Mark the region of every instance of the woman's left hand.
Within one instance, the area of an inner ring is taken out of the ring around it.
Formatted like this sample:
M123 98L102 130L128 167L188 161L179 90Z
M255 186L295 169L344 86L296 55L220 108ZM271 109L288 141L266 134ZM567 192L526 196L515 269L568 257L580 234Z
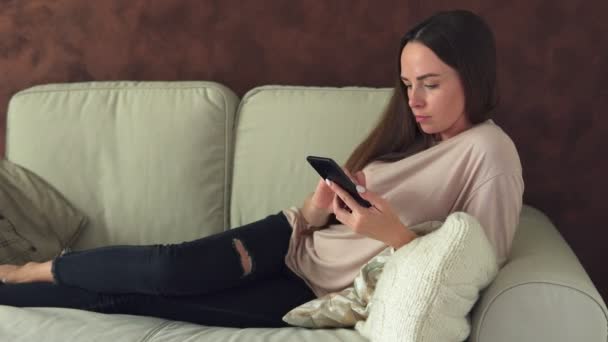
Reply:
M407 228L400 220L398 216L387 201L378 195L365 189L364 185L366 184L364 174L360 171L353 177L349 175L357 185L361 197L369 202L373 205L368 208L362 206L350 196L347 192L334 182L327 182L336 195L332 204L332 208L337 220L353 229L356 233L361 234L382 242L397 249L416 238L416 234ZM340 199L350 210L350 211L341 204Z

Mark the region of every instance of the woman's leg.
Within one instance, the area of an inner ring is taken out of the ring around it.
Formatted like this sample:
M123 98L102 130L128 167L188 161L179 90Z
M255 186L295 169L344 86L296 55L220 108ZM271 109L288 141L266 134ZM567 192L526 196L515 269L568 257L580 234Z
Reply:
M112 297L73 287L63 286L47 282L36 282L34 283L8 284L0 285L0 305L5 305L19 307L58 307L89 310L102 306L112 298Z
M77 287L100 293L131 293L169 295L187 295L202 294L233 287L246 282L266 277L282 270L291 234L291 227L283 213L278 213L244 226L193 241L172 245L134 246L124 246L106 247L64 255L54 260L53 267L54 280L59 284Z
M217 292L209 295L187 296L176 296L127 295L106 313L120 313L147 316L151 316L205 325L242 328L251 327L282 327L288 325L281 319L287 312L299 305L316 298L314 294L304 282L295 275L280 274L270 278L257 280L246 285Z
M79 309L105 313L127 314L156 317L207 325L230 327L276 327L287 326L281 319L292 308L315 298L314 294L303 281L285 267L281 272L271 277L251 282L245 285L206 295L180 296L171 296L140 294L101 294L78 288L50 283L36 283L14 284L0 286L0 304L21 307L59 307Z
M173 245L129 246L116 246L99 248L66 254L55 259L52 264L52 278L57 284L80 288L99 293L133 293L167 295L186 295L203 294L236 286L257 279L261 279L280 271L284 266L284 258L288 247L291 234L291 228L283 213L278 213L247 225L197 240Z

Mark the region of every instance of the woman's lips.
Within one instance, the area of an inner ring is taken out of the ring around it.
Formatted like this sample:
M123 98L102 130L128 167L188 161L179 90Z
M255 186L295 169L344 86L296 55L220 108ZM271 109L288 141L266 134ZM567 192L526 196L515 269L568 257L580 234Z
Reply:
M430 118L430 116L416 116L416 122L423 122Z

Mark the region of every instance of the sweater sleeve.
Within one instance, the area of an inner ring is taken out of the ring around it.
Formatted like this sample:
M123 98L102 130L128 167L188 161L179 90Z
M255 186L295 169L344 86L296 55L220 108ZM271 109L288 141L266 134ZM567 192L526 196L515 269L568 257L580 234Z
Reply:
M484 230L489 241L494 247L499 265L502 266L506 261L509 255L512 243L519 221L523 199L524 183L520 172L512 174L502 174L488 180L477 188L465 203L463 210L469 214L477 218Z

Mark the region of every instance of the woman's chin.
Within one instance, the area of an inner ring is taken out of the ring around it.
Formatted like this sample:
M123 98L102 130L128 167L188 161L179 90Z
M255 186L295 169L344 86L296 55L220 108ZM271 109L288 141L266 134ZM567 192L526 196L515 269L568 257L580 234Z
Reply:
M432 126L428 124L424 123L419 123L419 126L424 133L427 134L436 134L437 132L438 131L434 130Z

